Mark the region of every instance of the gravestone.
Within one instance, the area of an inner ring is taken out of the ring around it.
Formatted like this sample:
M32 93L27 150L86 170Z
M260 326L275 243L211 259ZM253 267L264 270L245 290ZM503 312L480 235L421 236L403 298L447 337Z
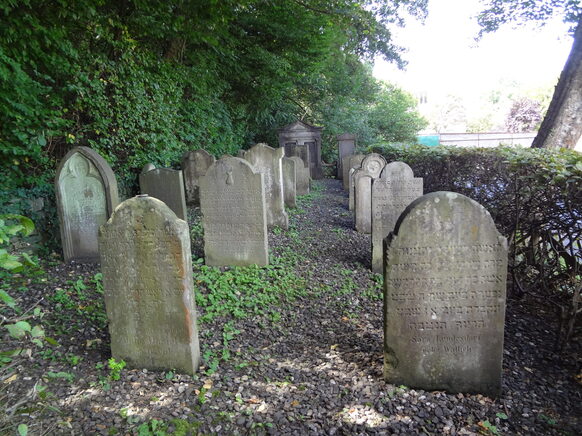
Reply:
M154 164L152 163L147 163L142 169L141 173L145 173L152 170L156 168Z
M204 175L209 167L215 162L215 158L205 150L201 149L184 153L181 166L183 174L185 190L186 203L190 205L199 206L199 178Z
M297 156L293 156L289 158L295 162L296 176L296 195L305 195L309 194L310 190L310 182L309 167L305 166L303 160Z
M225 157L215 162L200 180L201 208L204 239L205 263L211 266L245 266L255 264L263 267L268 264L268 252L266 206L263 180L264 175L254 168L245 160L233 157Z
M162 201L182 220L187 220L187 212L185 200L184 185L182 171L165 168L156 168L146 171L146 167L152 164L147 164L139 175L140 190L142 194L147 194Z
M356 169L361 167L361 163L365 156L364 154L357 154L353 155L346 156L347 162L347 166L342 162L342 169L343 173L342 177L343 189L349 192L349 186L350 181L349 177L349 173L352 168Z
M275 149L263 143L260 143L255 145L250 149L245 152L244 157L253 167L264 175L264 181L267 216L267 224L269 228L277 226L283 229L288 229L288 216L284 207L283 179L282 172L282 158L284 155L284 148Z
M383 273L383 241L393 229L399 216L410 203L423 195L423 179L414 177L412 170L405 162L391 162L385 166L379 178L374 180L372 186L372 271L376 273Z
M445 390L451 392L472 392L495 396L500 393L502 364L507 264L507 241L498 232L490 215L485 208L469 198L452 192L435 192L423 196L409 205L399 218L394 231L385 240L384 315L384 377L390 383L428 390Z
M384 157L375 153L366 156L362 162L361 168L355 170L353 174L354 196L355 227L358 232L371 234L372 209L371 207L372 181L380 176L382 170L386 164Z
M283 180L284 200L285 206L291 208L296 208L296 189L297 181L296 162L290 158L282 157Z
M112 357L126 361L131 367L159 370L176 370L190 374L195 373L199 363L199 347L193 286L192 266L189 227L185 221L178 219L174 212L162 201L146 195L139 195L124 202L117 208L107 223L100 228L99 241L105 303L109 324Z
M98 241L98 235L99 227L106 222L118 203L117 183L113 171L104 159L95 151L87 147L80 146L72 149L64 156L57 169L55 180L55 188L57 208L60 224L60 231L64 257L65 261L95 262L99 260Z
M355 154L356 142L356 135L346 133L338 136L337 135L338 147L337 175L339 179L343 179L343 160L346 156Z

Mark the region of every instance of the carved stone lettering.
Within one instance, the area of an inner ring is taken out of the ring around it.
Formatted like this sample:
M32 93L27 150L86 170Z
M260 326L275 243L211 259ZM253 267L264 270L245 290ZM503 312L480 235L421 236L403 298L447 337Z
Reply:
M385 240L384 325L384 377L391 383L431 390L443 389L452 392L477 392L494 396L499 394L501 386L501 371L506 293L507 245L505 238L498 233L489 213L476 202L462 195L448 192L436 192L421 197L408 206L399 219L395 229Z
M254 264L263 266L268 264L267 224L264 185L263 186L264 175L256 170L245 160L232 157L223 157L212 165L200 180L201 207L204 238L205 261L208 266L244 266Z
M402 162L391 162L385 166L379 178L373 181L372 190L372 270L376 273L382 273L383 267L383 240L393 230L399 216L410 203L423 194L423 178L414 178L412 170L408 165Z
M122 202L107 223L101 227L99 238L105 302L110 331L112 356L117 359L124 359L131 367L168 370L172 369L191 374L195 372L199 364L199 347L193 286L189 228L186 222L178 218L166 204L156 198L141 195Z
M95 262L99 260L98 241L98 231L100 226L105 223L118 203L117 183L112 170L103 158L89 147L74 147L62 160L57 171L55 182L58 215L60 221L61 239L65 261Z

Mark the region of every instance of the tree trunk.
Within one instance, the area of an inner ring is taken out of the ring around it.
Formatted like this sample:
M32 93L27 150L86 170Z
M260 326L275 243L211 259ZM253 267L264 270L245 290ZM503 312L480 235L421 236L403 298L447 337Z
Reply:
M542 122L540 129L532 144L532 148L558 148L562 147L571 149L575 148L578 141L582 134L582 15L576 29L572 48L558 82L546 115Z

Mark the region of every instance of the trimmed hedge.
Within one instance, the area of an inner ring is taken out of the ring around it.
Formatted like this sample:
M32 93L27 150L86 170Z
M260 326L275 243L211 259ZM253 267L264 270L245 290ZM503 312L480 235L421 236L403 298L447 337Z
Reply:
M424 192L451 191L466 195L483 205L491 214L500 232L506 236L510 244L510 291L517 297L526 292L540 295L557 308L560 322L557 345L562 348L574 332L577 313L581 311L580 293L582 286L582 154L569 150L525 149L504 147L494 148L476 148L376 145L368 150L381 154L389 161L403 161L410 165L416 176L424 178Z

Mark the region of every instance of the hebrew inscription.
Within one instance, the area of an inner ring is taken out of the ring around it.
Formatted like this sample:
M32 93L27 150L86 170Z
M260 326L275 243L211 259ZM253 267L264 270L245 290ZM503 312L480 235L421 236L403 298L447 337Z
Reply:
M385 240L384 327L384 375L388 382L431 390L443 389L452 392L478 392L495 396L500 392L506 290L507 246L505 238L498 233L490 215L482 206L465 196L447 192L438 192L422 196L406 208L395 230Z

